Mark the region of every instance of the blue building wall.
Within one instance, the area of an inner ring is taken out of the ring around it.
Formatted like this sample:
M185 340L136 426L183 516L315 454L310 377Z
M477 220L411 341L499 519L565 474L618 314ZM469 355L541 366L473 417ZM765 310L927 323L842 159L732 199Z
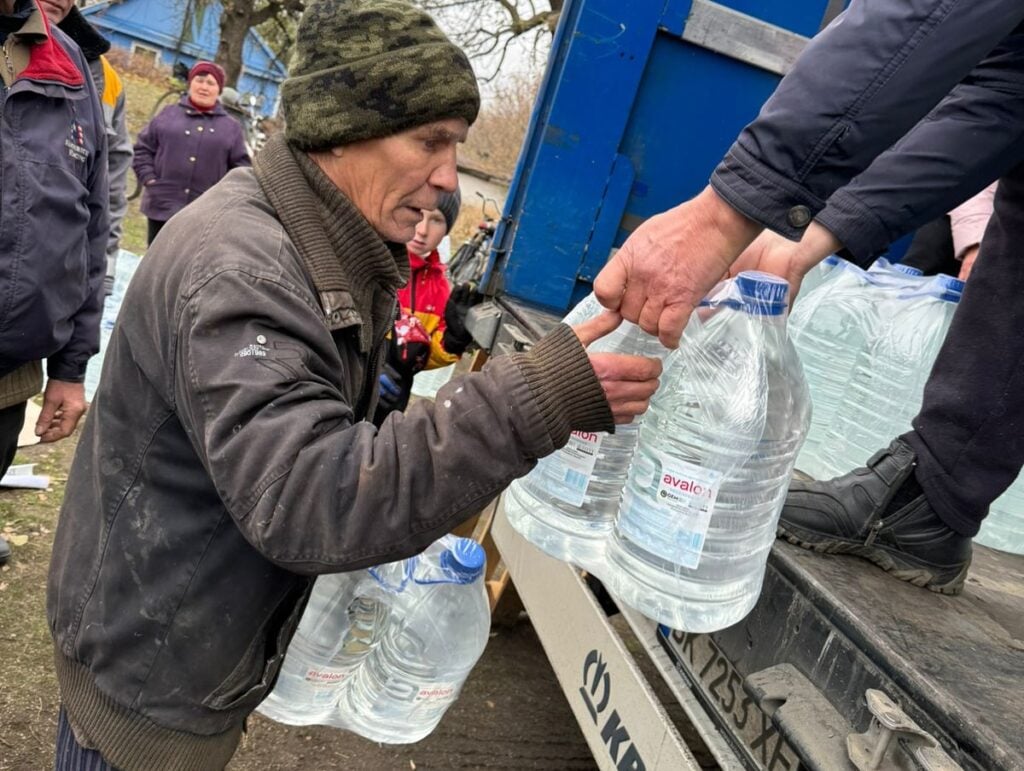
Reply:
M179 60L190 67L198 60L213 60L219 39L220 3L214 3L203 12L193 14L191 28L182 36L184 13L192 4L187 0L123 0L119 2L101 2L81 11L115 46L129 50L136 44L159 51L160 63L170 66ZM243 58L243 73L237 86L239 91L263 95L263 114L271 115L277 108L279 85L286 75L285 67L255 31L250 31L245 44Z

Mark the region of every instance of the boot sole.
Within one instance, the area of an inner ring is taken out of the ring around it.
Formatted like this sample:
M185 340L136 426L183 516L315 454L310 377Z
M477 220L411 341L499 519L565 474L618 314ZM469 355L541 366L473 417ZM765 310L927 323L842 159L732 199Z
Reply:
M969 560L951 580L941 580L933 570L922 567L910 567L904 561L906 555L900 555L899 561L884 547L866 545L862 543L832 539L820 541L810 541L786 529L780 525L777 532L793 545L820 553L831 554L849 554L868 560L895 578L943 595L956 596L962 592L970 564Z

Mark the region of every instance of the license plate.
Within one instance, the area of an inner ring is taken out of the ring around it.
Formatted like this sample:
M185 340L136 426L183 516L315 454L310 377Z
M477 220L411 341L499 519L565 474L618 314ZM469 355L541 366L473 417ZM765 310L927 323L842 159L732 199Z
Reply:
M801 767L798 755L779 733L772 721L743 689L743 678L709 635L680 632L659 626L659 638L679 670L690 684L726 734L734 739L734 745L741 750L753 767L767 771L794 771Z

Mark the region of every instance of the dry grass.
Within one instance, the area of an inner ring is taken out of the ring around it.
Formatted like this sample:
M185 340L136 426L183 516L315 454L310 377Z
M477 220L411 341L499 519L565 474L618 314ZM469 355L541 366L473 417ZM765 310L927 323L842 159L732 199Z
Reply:
M40 445L20 452L17 461L37 463L36 472L50 475L51 487L48 491L26 490L0 490L0 531L12 541L13 557L0 571L0 734L0 769L45 769L51 762L58 702L56 678L53 670L52 645L45 613L46 578L58 511L63 498L67 472L77 439L77 433L74 438L52 445Z

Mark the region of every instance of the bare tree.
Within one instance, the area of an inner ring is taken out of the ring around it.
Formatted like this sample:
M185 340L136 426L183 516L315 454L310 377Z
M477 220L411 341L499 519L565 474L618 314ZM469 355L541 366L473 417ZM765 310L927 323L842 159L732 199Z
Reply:
M565 0L414 0L421 8L445 20L447 27L452 30L457 43L472 57L487 62L489 71L483 79L488 82L497 75L514 40L532 38L535 47L549 39L555 29ZM250 29L273 22L280 22L280 30L287 31L306 5L305 0L221 0L220 37L216 60L226 71L226 83L235 85L242 71L244 42ZM211 5L215 0L196 0L197 7ZM292 42L286 32L283 39L288 45Z
M494 90L493 98L486 100L464 146L460 151L460 160L468 165L499 177L511 179L528 126L540 81L540 74L516 73L502 78Z
M453 31L454 40L473 58L486 61L488 71L483 78L484 82L493 80L500 70L512 42L521 39L532 40L535 49L548 40L555 31L565 0L415 0L420 7L444 21L447 28Z
M226 84L236 85L242 71L244 43L250 29L275 19L281 19L299 14L304 10L305 4L303 0L221 0L222 12L220 19L220 39L215 59L226 71Z

